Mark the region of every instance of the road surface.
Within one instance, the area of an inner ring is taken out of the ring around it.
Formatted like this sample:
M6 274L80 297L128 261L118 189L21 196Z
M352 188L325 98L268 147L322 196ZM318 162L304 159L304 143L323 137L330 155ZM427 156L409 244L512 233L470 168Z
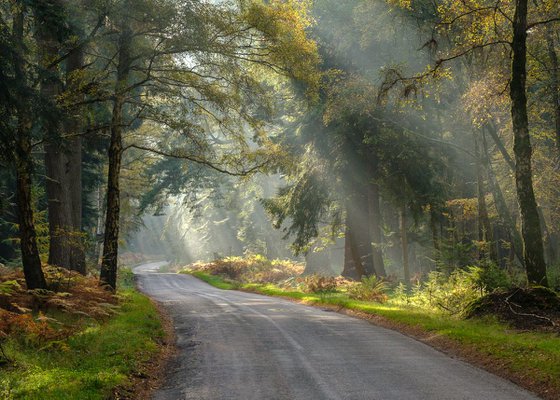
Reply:
M220 290L187 275L153 273L158 268L151 264L136 269L140 289L163 305L171 316L177 337L178 354L168 368L164 385L154 395L155 400L195 399L200 400L286 400L290 399L321 400L339 399L396 400L419 399L464 400L505 400L538 399L535 396L507 381L443 354L424 344L391 330L375 326L365 321L280 299L242 292Z

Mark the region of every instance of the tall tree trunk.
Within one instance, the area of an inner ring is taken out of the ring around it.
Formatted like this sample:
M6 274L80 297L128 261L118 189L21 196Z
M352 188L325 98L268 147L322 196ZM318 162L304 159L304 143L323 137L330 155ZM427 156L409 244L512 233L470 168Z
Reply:
M441 225L441 218L438 211L436 211L434 204L430 204L430 228L432 236L432 241L434 249L434 260L436 263L439 261L440 251L441 244L440 243L441 237L440 239Z
M346 205L346 216L345 239L344 267L343 269L342 276L352 279L361 279L361 277L367 274L365 267L364 267L357 239L356 231L355 218L352 216L354 207L348 199Z
M25 131L29 132L31 125L31 121L25 117L20 117L18 132L17 154L16 159L17 201L18 217L23 268L27 287L29 289L46 288L47 284L41 267L41 263L36 238L36 233L34 225L31 189L31 174L32 164L30 155L31 153L31 144L28 136Z
M484 164L486 168L493 197L497 212L502 224L504 225L508 232L513 252L517 257L520 263L524 265L522 238L517 228L514 220L506 202L492 167L486 139L483 131L482 140L482 145Z
M348 229L348 236L347 240L349 240L350 253L356 274L358 278L368 275L362 261L360 254L358 243L355 237L355 235L352 229Z
M306 265L302 275L309 275L316 274L324 276L335 276L334 272L331 267L330 262L330 252L326 250L315 251L313 247L305 256Z
M49 232L50 237L49 256L48 260L49 264L71 269L70 252L71 235L72 229L70 196L67 178L67 171L71 166L65 151L65 144L61 136L63 127L60 121L63 115L58 115L57 108L57 98L62 91L62 87L57 65L52 65L52 60L58 57L60 45L57 35L57 27L53 25L56 15L61 12L61 6L58 1L49 0L36 10L37 40L41 61L41 93L42 101L48 105L49 118L45 118L45 134L44 157L46 176L46 192L48 200Z
M70 268L86 275L86 268L85 251L82 234L82 145L81 132L83 127L81 121L80 108L70 110L71 114L66 121L65 132L70 136L67 141L68 145L68 150L67 155L70 167L66 169L67 182L69 186L69 198L71 210L71 217L72 239L70 245ZM75 96L80 100L84 97L77 94L80 84L75 74L83 68L83 49L79 47L68 56L66 68L67 90L72 91Z
M476 161L477 184L478 226L478 240L484 243L485 248L483 251L484 256L497 263L497 253L493 236L492 227L490 223L485 196L486 196L486 189L483 174L483 167L484 163L481 154L481 150L477 132L474 132L474 141Z
M513 174L515 170L515 161L511 157L498 134L496 126L493 122L489 122L486 126L486 130L492 138L497 148L502 155L506 163L509 167Z
M99 183L97 189L97 193L96 198L98 214L96 220L96 225L94 233L95 239L95 265L100 265L102 262L103 240L104 236L103 230L103 226L105 218L105 212L104 205L105 205L103 192L101 183Z
M31 133L32 125L30 104L26 94L23 90L18 97L16 108L18 120L15 160L16 164L16 189L20 242L24 275L28 289L45 289L47 285L41 266L41 262L37 244L34 224L31 189L32 185L31 178L32 169L31 150ZM16 80L21 87L25 88L27 84L23 55L24 51L24 36L25 8L21 5L13 20L13 34L15 47L13 55L14 72Z
M538 207L538 211L541 224L541 233L543 237L543 244L545 251L545 261L549 263L549 265L554 262L555 258L555 251L551 233L546 223L545 217L541 207Z
M402 257L404 274L404 278L407 290L411 290L411 281L409 261L408 240L407 229L408 229L406 205L402 204L400 212L400 231L402 251Z
M532 149L529 132L527 108L526 83L527 26L527 0L515 0L515 12L513 22L513 33L512 46L513 54L510 89L511 105L514 139L514 150L516 166L515 175L518 203L520 208L522 223L522 233L524 248L524 257L527 276L529 283L548 286L541 231L539 217L533 187L531 158L532 160Z
M107 206L104 237L103 254L100 276L101 282L111 288L116 289L118 255L119 222L120 214L120 192L119 181L123 150L122 136L123 130L123 111L126 95L126 89L130 72L132 32L126 28L121 33L119 40L119 56L111 125L111 139L108 153L109 157L108 183L107 190Z
M368 199L369 229L371 248L373 269L377 277L385 277L386 275L382 253L381 245L382 243L381 222L380 201L379 186L375 181L369 182Z
M546 28L545 35L548 53L551 63L551 82L550 89L552 93L553 108L554 112L555 133L556 145L559 158L560 156L560 65L555 47L554 38L554 31L550 24Z
M353 279L357 278L357 273L356 273L352 259L352 252L350 242L350 235L348 222L348 218L347 216L346 221L344 240L344 250L343 265L343 269L341 273L342 276Z
M374 264L374 260L372 251L371 220L368 188L366 186L365 190L360 190L357 194L355 198L354 206L351 211L352 224L354 228L351 232L354 238L353 243L355 243L357 252L356 256L360 258L365 274L370 275L377 274Z
M547 48L550 60L551 60L551 82L550 89L552 93L552 98L554 117L555 131L556 147L558 152L557 156L560 157L560 64L556 50L554 38L555 36L555 32L549 23L546 27L545 35L547 43ZM558 236L548 228L547 230L547 245L548 261L549 265L556 264L558 258L555 246L558 242ZM544 222L544 217L540 220Z
M60 146L54 143L46 143L44 147L45 153L44 157L46 176L46 192L48 200L49 229L50 241L48 263L50 264L69 269L71 268L69 245L71 228L70 209L68 187L66 183L66 172L68 161Z

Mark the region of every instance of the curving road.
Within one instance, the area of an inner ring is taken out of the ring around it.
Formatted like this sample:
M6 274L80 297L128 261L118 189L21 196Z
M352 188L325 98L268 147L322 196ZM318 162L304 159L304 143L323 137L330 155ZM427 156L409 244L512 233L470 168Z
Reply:
M170 364L164 386L153 395L155 400L195 399L200 400L282 400L286 399L325 400L345 399L390 400L424 399L459 400L505 400L538 399L535 396L509 382L443 354L422 343L393 331L376 326L361 320L280 299L242 292L219 290L188 275L159 274L153 263L136 269L139 288L164 306L171 316L177 337L178 354Z

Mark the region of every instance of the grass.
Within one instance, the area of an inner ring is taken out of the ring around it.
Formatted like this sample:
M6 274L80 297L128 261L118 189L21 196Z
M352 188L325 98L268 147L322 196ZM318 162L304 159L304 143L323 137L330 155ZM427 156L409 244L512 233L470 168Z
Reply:
M41 347L28 343L22 338L9 340L2 345L13 363L0 369L0 399L30 399L53 400L78 399L83 400L108 399L115 387L130 385L128 376L158 351L157 340L165 335L156 309L149 299L130 288L119 292L121 299L121 306L117 314L104 323L92 322L81 331L60 342L50 342Z
M220 277L202 272L198 271L192 271L192 275L208 283L217 288L225 290L231 290L240 288L240 285L224 279Z
M560 339L557 334L514 331L507 326L491 319L476 319L464 320L436 312L389 303L384 304L354 300L343 293L334 292L317 294L283 289L273 285L249 284L237 284L225 281L219 277L201 272L195 272L191 274L212 285L222 289L240 289L272 296L286 297L311 304L335 306L368 314L382 317L398 329L406 330L409 328L415 331L420 330L433 336L451 340L454 347L459 349L461 355L470 354L472 359L483 358L485 362L477 362L495 367L490 369L512 378L519 383L538 392L546 398L556 398L560 392Z

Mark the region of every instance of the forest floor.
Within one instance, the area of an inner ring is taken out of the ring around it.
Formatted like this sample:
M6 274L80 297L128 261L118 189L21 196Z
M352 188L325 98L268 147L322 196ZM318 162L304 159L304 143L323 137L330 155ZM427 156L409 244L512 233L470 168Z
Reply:
M121 289L114 295L100 288L96 279L84 277L47 266L47 278L53 291L27 291L24 287L24 282L18 274L3 273L0 285L4 290L0 294L0 347L0 399L39 399L43 400L86 399L131 399L142 398L141 393L154 385L163 360L169 351L169 332L154 303L148 298L135 290L132 272L123 269L119 283Z
M293 301L328 309L370 321L374 324L398 331L423 342L454 357L458 357L532 391L547 399L560 399L560 338L557 333L520 330L500 322L494 317L485 316L468 320L415 308L365 301L354 300L342 293L308 293L301 291L281 288L272 284L243 284L201 271L190 272L200 279L220 289L234 289L289 299Z

